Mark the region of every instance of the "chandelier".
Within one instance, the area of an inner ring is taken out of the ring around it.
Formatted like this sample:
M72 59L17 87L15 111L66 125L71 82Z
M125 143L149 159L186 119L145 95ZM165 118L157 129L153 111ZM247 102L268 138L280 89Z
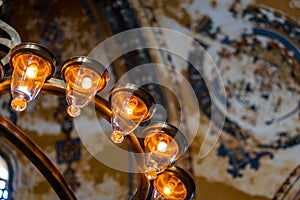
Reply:
M143 137L139 138L135 133L140 124L149 121L155 112L155 103L153 97L141 87L130 83L125 83L116 84L110 91L108 100L97 94L108 85L110 75L104 66L92 58L84 56L71 57L61 64L58 63L53 53L43 46L35 43L27 42L22 44L18 34L14 29L0 20L1 29L9 35L11 39L0 38L0 43L10 49L8 54L1 60L0 75L0 94L10 93L12 97L11 106L15 111L21 112L26 110L27 104L35 100L39 93L50 94L60 96L65 96L68 105L67 112L71 117L79 117L82 108L93 102L97 112L110 123L112 128L111 141L115 143L125 143L130 147L131 151L141 156L136 157L139 170L137 189L132 199L138 200L147 199L169 199L176 200L193 198L195 190L195 185L192 177L180 167L173 164L184 154L188 147L184 134L172 124L165 122L155 122L145 126L140 133ZM28 158L43 175L61 199L76 199L75 194L62 175L41 149L19 128L0 114L0 128L1 134ZM61 66L61 78L54 77L58 66Z

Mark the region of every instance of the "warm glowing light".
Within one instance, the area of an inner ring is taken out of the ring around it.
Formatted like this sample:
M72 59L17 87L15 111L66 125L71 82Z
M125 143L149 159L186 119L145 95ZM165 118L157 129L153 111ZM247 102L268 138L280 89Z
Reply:
M126 107L125 108L125 112L130 115L132 115L134 111L138 104L138 100L134 98L131 98Z
M125 108L125 112L130 115L133 113L134 109L134 107L128 106Z
M78 117L80 115L81 111L81 109L80 108L73 105L69 105L71 106L68 106L67 113L72 117Z
M93 100L97 92L102 90L107 84L109 78L109 74L105 72L102 76L100 71L106 71L99 63L92 59L84 56L74 57L68 59L64 62L61 70L62 76L66 83L65 92L66 90L66 99L69 106L67 111L68 111L69 116L73 117L77 117L81 114L81 109L85 107L89 103Z
M166 188L165 186L163 190L164 194L169 195L171 192L171 188L170 188L166 186Z
M111 140L115 143L121 143L124 139L124 135L114 131L113 132L111 136Z
M19 93L15 94L12 101L11 102L11 107L16 111L21 112L19 111L24 111L27 107L27 100L24 95L24 94L30 96L28 95L30 95L30 91L28 91L28 87L24 86L19 86L18 89L21 93ZM21 94L22 92L23 94Z
M163 153L167 151L167 147L168 147L167 143L164 141L163 141L159 142L159 144L157 145L157 149L158 151Z
M19 111L24 111L27 107L27 102L25 98L23 97L25 96L20 95L16 95L11 102L11 107L16 111L21 112Z
M142 135L145 135L144 141L145 155L144 160L145 158L145 165L149 168L155 168L157 173L163 172L170 164L176 160L179 154L181 146L177 142L173 137L178 133L178 129L168 124L159 122L160 123L154 123L150 125L145 127L142 132ZM152 177L155 178L157 177Z
M29 79L33 79L37 77L38 71L38 66L37 66L34 64L33 64L29 66L26 71L26 77L31 78Z
M84 77L82 81L82 86L81 84L82 88L86 89L90 89L92 86L92 79L90 77L86 76L87 77Z
M186 198L188 194L187 186L193 187L192 183L188 182L189 177L187 173L183 176L179 177L176 171L171 172L167 170L168 171L160 173L157 177L153 182L154 187L155 189L159 194L158 198L152 198L155 199L166 199L179 200L188 199L190 198Z
M34 100L39 93L45 81L49 79L55 74L56 68L57 63L55 58L50 51L43 47L34 43L21 43L21 44L14 46L11 50L9 62L13 70L11 78L11 94L13 99L11 102L11 107L16 111L22 111L26 109L27 104Z
M158 169L153 168L149 167L145 172L145 174L147 178L147 179L152 180L156 178L157 176Z
M27 86L18 86L18 90L26 94L26 95L30 95L30 94L29 90Z
M112 141L116 143L122 142L123 138L127 135L134 132L135 129L139 126L141 122L148 120L151 117L154 110L152 107L155 105L152 96L146 91L136 85L132 84L118 84L110 91L109 102L111 107L112 115L111 119L111 123L113 130L112 137ZM115 132L121 135L121 140L115 137Z

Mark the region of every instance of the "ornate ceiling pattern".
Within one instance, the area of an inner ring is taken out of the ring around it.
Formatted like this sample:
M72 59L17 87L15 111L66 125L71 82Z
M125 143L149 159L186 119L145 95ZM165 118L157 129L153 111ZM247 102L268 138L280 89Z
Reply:
M212 57L221 72L226 92L226 99L221 98L218 80L210 79L213 75L208 64L203 59L198 68L189 64L179 65L175 67L187 72L191 83L198 98L202 112L209 118L211 117L211 106L214 102L220 107L220 115L226 115L225 125L217 125L223 132L219 145L211 155L192 166L196 174L212 180L224 182L253 195L263 195L271 199L286 178L290 190L281 189L281 197L288 199L297 197L297 183L299 159L296 155L299 150L300 135L299 128L299 69L300 25L296 19L288 14L269 6L256 4L252 1L187 1L183 2L175 1L171 4L165 1L143 1L143 8L154 14L147 16L150 24L176 30L186 34L198 41ZM201 52L190 51L189 54L192 58L201 60ZM296 6L297 1L290 1L291 9L300 9ZM271 169L276 176L267 176ZM264 181L266 185L271 182L270 186L260 187ZM206 170L215 167L217 162L218 170ZM227 110L223 114L221 110ZM226 169L228 175L224 174ZM212 88L211 92L208 87Z

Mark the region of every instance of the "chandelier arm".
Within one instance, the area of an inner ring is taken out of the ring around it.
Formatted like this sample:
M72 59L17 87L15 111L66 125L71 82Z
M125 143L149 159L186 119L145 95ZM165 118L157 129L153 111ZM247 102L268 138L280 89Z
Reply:
M96 95L94 101L91 102L90 105L94 103L95 108L97 112L97 113L101 113L101 117L105 118L109 123L111 120L112 115L112 111L107 100L106 100L102 97L98 95Z
M136 161L138 164L139 170L142 172L145 167L144 158L144 151L141 146L136 136L132 133L125 136L124 141L128 144L131 149L132 152L135 153L135 157ZM143 173L139 173L138 176L138 183L136 191L131 200L146 200L146 199L148 195L150 186L150 182Z
M0 94L6 94L10 92L10 85L11 81L9 80L4 80L4 81L0 83Z
M131 199L132 200L146 200L148 196L149 192L150 184L150 182L143 173L139 173L138 176L138 185L136 190L135 193Z
M10 121L6 118L0 114L0 127L1 135L5 137L6 139L26 156L43 175L55 191L58 196L62 199L75 200L77 199L72 190L61 174L55 166L43 152L30 138L26 136L26 134Z
M136 161L138 163L138 167L142 165L141 172L144 167L144 159L143 161L144 156L142 156L144 152L137 138L134 134L129 134L125 136L125 141L129 146L130 147L132 152L135 153L135 157ZM94 101L89 105L95 106L96 112L101 113L101 117L105 118L109 123L112 115L112 112L110 107L108 101L106 100L102 97L98 95L96 95ZM150 184L149 180L148 180L144 174L140 173L138 179L138 183L136 191L133 197L132 196L132 200L142 200L147 198L149 192ZM55 80L54 83L45 83L42 89L42 93L45 93L49 94L49 93L57 95L65 95L65 91L63 86L59 84L57 80Z
M129 146L131 149L131 151L135 153L135 158L138 165L139 166L144 165L143 154L144 152L137 138L134 134L129 134L125 136L125 141ZM132 200L142 200L147 198L149 192L150 184L149 180L146 177L143 173L140 173L138 179L138 183L136 191L133 197L132 196ZM109 123L112 115L112 112L110 107L108 101L106 100L102 97L98 95L96 95L94 100L91 104L95 103L94 104L95 108L98 113L101 113L101 117L105 118ZM42 89L42 92L54 94L59 95L57 94L65 95L65 92L64 87L62 87L57 84L49 83L45 83ZM144 166L142 166L141 170L142 168L143 170Z
M133 133L129 133L131 134L126 135L124 139L124 140L129 146L132 152L135 153L137 161L139 165L140 166L145 167L141 165L144 165L144 155L143 157L144 151L142 147L141 147L140 143L137 138Z
M0 44L4 45L10 49L16 45L22 42L20 36L16 30L12 27L6 23L4 21L0 20L0 29L4 31L8 34L9 38L10 39L2 38L1 37L1 42ZM4 76L5 70L5 65L7 65L9 61L9 53L8 53L0 60L1 70L0 68L1 74L1 78L5 77Z
M4 136L18 148L23 154L27 156L27 152L36 152L34 151L39 148L19 129L15 125L11 123L7 123L8 120L2 116L0 116L0 129L5 132ZM44 84L41 90L41 93L48 94L52 94L58 96L64 96L65 94L64 82L61 79L52 78ZM146 199L149 193L150 183L141 170L141 172L139 175L137 188L132 200L139 200ZM144 165L143 156L141 156L144 152L137 138L134 134L130 134L125 137L125 141L130 147L132 152L136 153L135 156L138 166ZM96 111L101 114L101 117L105 118L109 123L111 118L112 114L108 101L102 97L96 94L94 101L93 101ZM39 166L40 164L42 169L38 168L42 173L41 169L45 172L47 171L47 166L49 159L39 149L39 152L45 160L35 159L35 155L30 154L31 158L31 162L37 162ZM0 94L6 94L10 92L10 80L5 80L0 83ZM58 192L64 191L61 193L68 193L70 192L64 189L59 187ZM51 180L56 183L53 185L49 182L53 188L58 186L55 185L61 180ZM14 143L15 139L13 139L19 135L21 139L17 138L18 144ZM53 174L48 174L44 174L44 175L48 181L48 176ZM10 124L7 129L3 124ZM29 142L32 146L25 144ZM57 176L61 179L62 175ZM10 132L16 130L18 132ZM35 147L31 150L30 147ZM75 198L67 198L70 199L77 199ZM65 182L64 178L62 182Z

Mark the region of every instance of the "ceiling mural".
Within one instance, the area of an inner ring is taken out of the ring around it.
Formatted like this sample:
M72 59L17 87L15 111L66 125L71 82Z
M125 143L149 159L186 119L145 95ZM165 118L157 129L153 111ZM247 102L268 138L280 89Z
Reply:
M220 142L213 152L206 158L194 162L193 169L196 175L203 176L212 181L220 181L231 185L252 195L261 195L271 199L284 181L293 189L279 192L277 198L283 197L287 199L299 197L297 178L299 174L296 167L299 163L298 153L300 140L299 116L299 95L300 33L299 14L293 16L267 5L259 4L254 1L205 1L174 1L170 3L166 1L145 1L138 9L142 7L153 14L145 17L151 25L169 28L186 34L198 41L211 56L221 73L226 91L226 99L220 98L218 82L209 78L214 75L210 72L210 66L203 62L200 67L204 71L205 77L195 67L187 63L175 66L181 70L188 72L188 77L197 95L202 112L211 117L210 104L214 103L227 112L219 113L226 116L225 125L220 127L223 131ZM299 10L298 0L283 3L292 10ZM196 52L190 52L190 56L198 59L202 56ZM206 78L210 81L207 87ZM165 36L166 41L171 39ZM208 87L213 88L210 92ZM194 155L194 159L198 156Z
M300 0L279 1L277 4L272 1L248 0L138 0L91 1L87 0L74 1L71 7L69 1L31 1L27 5L19 0L9 3L9 12L3 17L19 32L23 41L34 41L47 46L61 61L73 55L88 55L96 45L108 37L126 30L145 26L164 27L186 34L203 47L204 52L196 50L192 44L179 44L170 37L156 33L157 41L166 48L169 44L186 50L185 54L196 66L171 53L159 52L154 55L146 49L129 52L113 62L109 69L112 76L109 88L126 72L138 65L154 62L161 59L163 63L182 73L190 83L197 98L201 112L200 122L194 119L194 108L188 105L189 97L180 82L170 74L172 84L176 85L182 92L180 96L186 103L185 113L187 117L182 122L185 134L189 136L189 127L200 124L200 130L187 153L178 163L194 177L197 185L196 200L211 195L217 199L300 199L300 161L299 157L300 143L300 84ZM66 112L62 112L66 106L65 99L44 95L30 104L26 112L16 114L9 107L10 96L1 96L1 112L28 133L43 149L64 175L80 199L128 199L135 191L135 179L134 175L116 171L99 162L84 146L78 134ZM56 199L54 192L26 159L16 152L19 160L18 183L14 189L20 191L15 195L19 199ZM216 132L222 129L222 134L213 150L204 158L199 157L199 151L210 120L212 116L212 104L216 105L217 115L225 117L225 122L214 121L213 127L208 134L206 142L213 143L217 137ZM102 154L106 151L97 134L89 129L91 118L88 114L83 125L87 130L88 139L98 144L94 146L96 154ZM154 84L144 86L154 96L157 103L165 105L171 102L162 92L162 88ZM233 195L227 194L212 194L213 189L205 191L202 179L207 183L221 183L216 188L230 187ZM150 79L154 82L162 75L150 69L148 74L140 72L137 76L128 78L137 83ZM162 113L155 114L155 120L178 121L177 112L179 108L166 110L174 114L169 119L165 119ZM222 83L215 76L212 64L206 60L206 52L210 56L222 76ZM147 42L147 37L133 35L128 41L140 43ZM221 91L223 83L225 87L225 92Z

